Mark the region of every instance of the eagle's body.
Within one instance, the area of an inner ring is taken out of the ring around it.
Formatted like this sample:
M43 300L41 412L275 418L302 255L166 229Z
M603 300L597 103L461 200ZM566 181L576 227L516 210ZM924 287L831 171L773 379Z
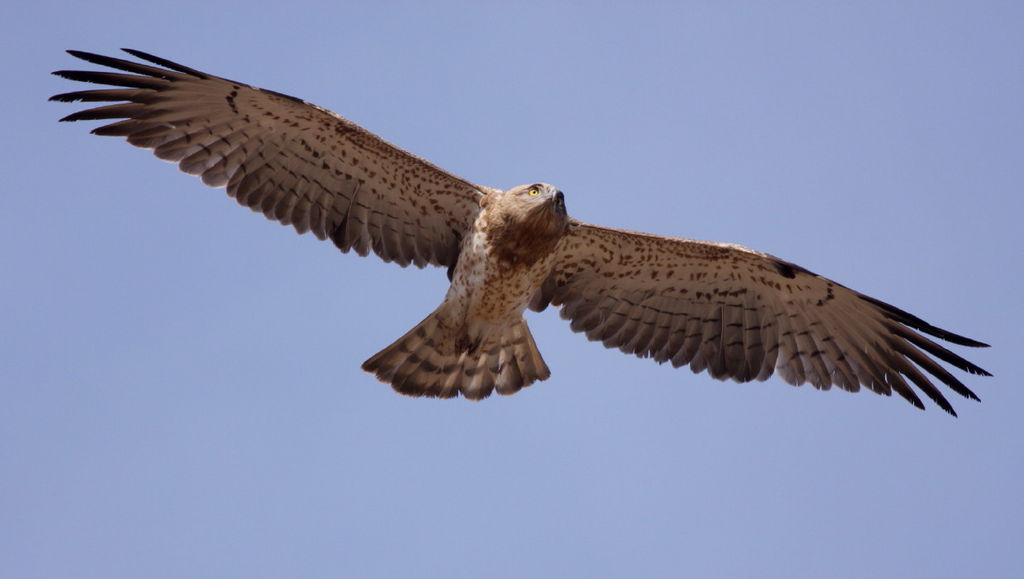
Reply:
M404 393L450 398L460 393L471 399L486 397L494 389L503 394L510 394L550 375L523 317L523 312L553 269L557 245L564 238L568 225L562 193L547 184L518 187L506 192L492 192L481 200L481 210L461 248L446 297L437 310L410 332L363 364L363 368Z
M482 200L482 210L461 248L446 301L466 299L465 313L469 318L488 323L503 323L521 316L529 301L552 270L556 256L555 249L566 233L568 221L561 192L546 183L514 188L507 192L493 192Z
M71 114L62 120L121 119L92 131L99 135L122 136L227 193L242 204L274 220L331 241L344 252L373 253L392 263L447 267L452 284L442 304L411 331L362 365L400 392L414 396L484 398L494 391L507 395L550 375L523 317L524 310L558 306L573 330L627 353L737 381L764 380L776 373L791 384L856 391L863 387L887 396L894 391L916 406L924 408L911 383L951 414L953 409L931 378L970 399L977 396L932 357L972 374L989 374L927 336L974 348L986 345L931 325L917 317L776 257L735 245L652 235L586 224L566 216L562 193L543 183L502 190L472 184L386 142L343 117L298 99L211 75L138 51L126 51L157 66L74 51L73 56L123 72L59 71L64 78L117 87L56 95L52 100L114 103Z

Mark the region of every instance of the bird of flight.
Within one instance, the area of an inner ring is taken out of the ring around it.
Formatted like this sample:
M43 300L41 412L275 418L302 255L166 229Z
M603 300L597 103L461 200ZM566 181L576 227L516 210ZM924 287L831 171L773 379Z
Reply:
M775 257L737 245L659 236L586 224L568 216L563 193L547 183L534 183L501 190L475 185L389 143L335 113L296 98L204 73L137 50L124 51L150 64L76 51L70 55L115 71L60 71L53 73L70 80L116 87L59 94L51 101L109 103L68 115L62 121L117 120L91 131L98 135L125 137L130 144L150 150L213 187L223 187L238 203L304 233L331 240L342 252L373 253L390 263L446 267L451 286L439 307L405 335L366 361L362 368L405 395L480 400L494 392L508 395L551 375L522 316L526 308L560 307L572 330L624 352L740 382L764 380L776 373L789 384L858 391L862 387L886 396L895 392L920 409L925 407L910 383L950 414L956 413L932 379L975 401L978 397L934 358L974 375L991 375L927 336L974 348L987 345L944 330L902 310Z

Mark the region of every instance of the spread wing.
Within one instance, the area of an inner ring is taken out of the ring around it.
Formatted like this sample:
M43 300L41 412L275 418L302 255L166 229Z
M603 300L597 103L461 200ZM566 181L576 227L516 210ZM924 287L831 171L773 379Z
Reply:
M462 236L474 221L484 190L388 143L337 114L295 98L217 77L135 50L125 51L156 66L71 50L74 57L124 72L61 71L53 73L67 79L120 87L58 94L50 100L113 103L68 115L62 121L123 119L93 130L97 135L126 137L130 144L153 150L156 157L177 163L183 171L200 177L207 186L222 187L241 204L304 233L311 230L320 240L329 238L344 252L354 249L360 256L372 251L385 260L401 264L453 266Z
M978 397L930 356L973 374L990 374L928 338L925 334L961 345L979 347L985 344L942 330L910 314L775 257L735 245L662 237L573 222L560 247L557 267L530 305L539 312L550 303L562 307L561 316L571 321L571 329L627 353L679 367L688 364L694 372L708 371L713 378L739 381L764 380L776 373L793 385L808 383L822 390L834 385L853 392L862 386L886 396L894 391L917 407L924 407L908 380L950 414L956 415L950 404L929 378L929 374L968 399Z

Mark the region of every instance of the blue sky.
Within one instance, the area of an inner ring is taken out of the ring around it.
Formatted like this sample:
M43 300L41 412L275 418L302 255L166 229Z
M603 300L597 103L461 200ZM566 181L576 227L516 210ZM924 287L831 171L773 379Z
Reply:
M1023 9L1013 2L799 3L646 3L634 8L573 4L383 3L379 5L185 2L161 3L41 3L0 9L5 121L0 296L0 575L7 577L315 576L332 577L739 577L991 577L1021 574L1024 391L1013 372L1021 342L1021 247L1024 73ZM46 73L80 64L62 51L68 47L111 54L122 46L141 49L206 71L301 97L334 110L471 181L502 188L542 179L565 190L570 213L585 221L663 234L735 242L772 253L994 347L963 353L996 376L966 378L983 403L951 398L961 418L868 393L820 392L781 383L729 384L609 351L571 332L553 311L527 317L554 376L515 396L478 402L404 399L359 370L360 363L418 322L443 297L447 281L442 270L409 270L346 254L240 208L226 196L123 142L87 135L94 123L58 124L56 119L78 108L45 99L78 87Z

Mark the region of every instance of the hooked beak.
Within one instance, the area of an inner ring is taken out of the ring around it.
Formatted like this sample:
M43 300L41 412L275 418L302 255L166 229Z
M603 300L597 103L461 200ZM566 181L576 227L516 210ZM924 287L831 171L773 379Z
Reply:
M555 193L553 198L553 202L556 210L559 214L565 216L567 213L565 204L564 199L564 194L560 190Z

